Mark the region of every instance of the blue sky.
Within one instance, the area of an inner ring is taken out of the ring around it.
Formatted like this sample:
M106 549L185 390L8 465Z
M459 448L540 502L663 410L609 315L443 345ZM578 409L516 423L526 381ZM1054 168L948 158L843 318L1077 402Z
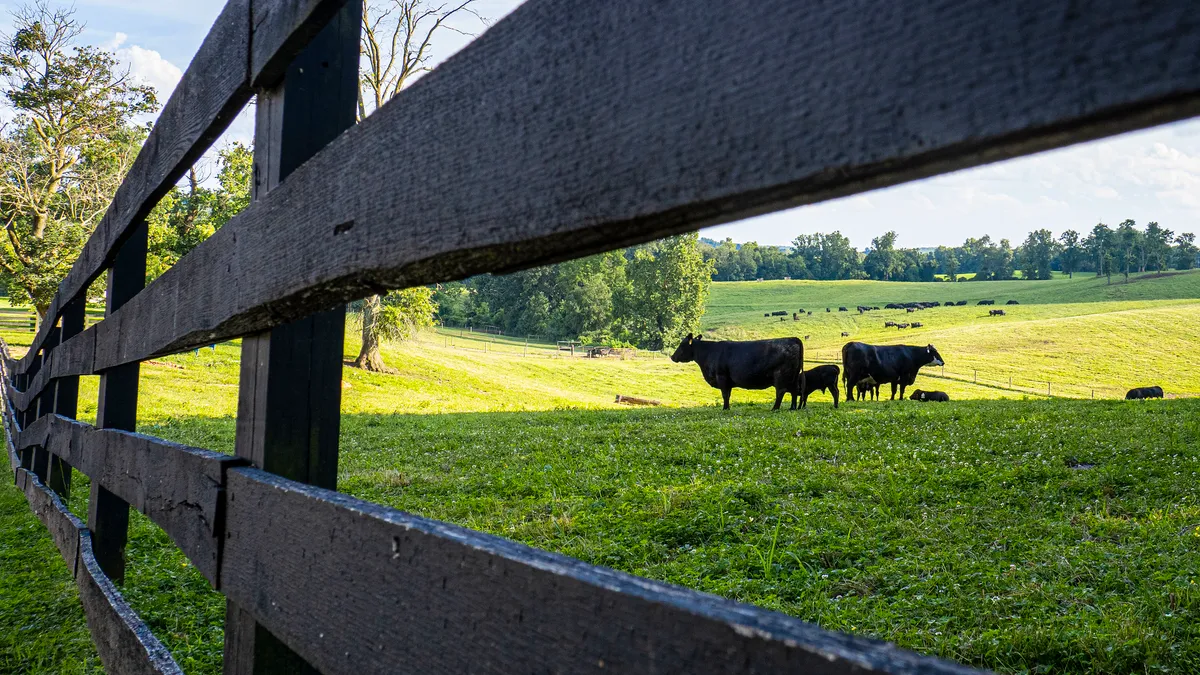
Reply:
M986 234L1019 242L1030 230L1045 227L1057 233L1066 229L1089 230L1097 221L1113 224L1130 217L1140 224L1156 219L1170 230L1200 232L1200 120L1183 122L854 196L707 229L704 236L784 245L800 233L839 230L860 248L869 245L871 238L891 229L898 232L901 246L931 246L960 243L966 238ZM164 102L224 4L223 0L72 0L79 19L87 24L84 41L114 49L133 72L158 88ZM435 45L434 60L442 60L469 42L467 37L445 31ZM476 0L481 15L496 20L520 4L520 0ZM252 122L245 115L236 122L220 143L251 138ZM19 3L1 0L4 32L8 33L9 14ZM462 26L468 32L478 32L479 26Z

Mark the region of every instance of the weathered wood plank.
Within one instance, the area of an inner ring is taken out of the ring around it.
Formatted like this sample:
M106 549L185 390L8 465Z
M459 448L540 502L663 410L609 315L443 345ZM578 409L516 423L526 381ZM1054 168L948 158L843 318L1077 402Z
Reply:
M68 510L59 497L44 487L34 474L19 467L16 471L17 483L24 493L33 512L48 530L52 540L62 556L69 572L75 577L77 573L79 534L85 529L83 523Z
M134 675L179 675L183 673L168 651L125 601L111 580L105 576L94 555L91 534L84 529L80 534L77 584L87 623L101 660L107 672Z
M133 165L118 190L107 212L59 287L46 320L32 343L31 354L42 346L50 325L56 321L68 304L87 288L113 260L120 245L158 202L220 135L249 101L253 93L249 85L250 0L229 0L164 107ZM28 356L21 361L23 370L30 360Z
M836 673L970 673L971 669L915 655L886 644L827 631L780 614L597 567L500 538L418 517L252 469L240 468L227 472L227 533L221 573L224 593L323 673L503 673L527 670L535 663L539 672Z
M1108 0L1078 12L1071 0L934 2L918 9L881 0L860 0L817 8L784 0L738 3L673 0L655 3L532 0L301 167L267 198L249 207L122 310L142 329L128 341L98 325L95 369L108 367L259 331L380 290L525 267L626 245L758 213L803 204L1180 118L1200 112L1200 15L1178 3L1132 4ZM656 45L631 56L627 44ZM622 26L623 40L611 40L612 26Z
M247 464L246 460L126 431L101 429L57 415L50 415L39 419L19 434L15 444L18 449L39 446L81 471L114 495L148 517L162 528L210 583L218 587L218 562L223 504L224 471L227 467Z
M83 523L68 510L59 497L38 481L36 476L23 469L17 469L18 484L24 492L33 511L46 527L76 580L89 628L106 671L113 673L182 675L181 671L169 653L128 605L112 583L103 573L94 556L90 535Z
M346 4L346 0L254 0L252 7L253 36L250 59L251 80L255 87L271 87L278 83L293 60L337 13Z

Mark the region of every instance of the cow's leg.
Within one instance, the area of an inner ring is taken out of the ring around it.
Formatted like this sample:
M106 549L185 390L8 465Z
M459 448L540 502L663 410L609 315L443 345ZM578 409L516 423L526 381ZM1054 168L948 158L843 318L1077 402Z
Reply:
M832 396L835 409L837 409L839 404L839 392L838 388L835 382L830 388Z
M721 391L723 399L723 410L730 410L730 399L732 387L723 387Z
M891 400L895 401L897 388L897 383L892 381L891 386Z
M904 401L904 397L906 385L904 382L900 382L899 385L899 389L900 399Z
M775 390L776 395L774 404L772 408L773 411L776 411L780 409L782 401L786 392L784 388L777 386L776 385Z

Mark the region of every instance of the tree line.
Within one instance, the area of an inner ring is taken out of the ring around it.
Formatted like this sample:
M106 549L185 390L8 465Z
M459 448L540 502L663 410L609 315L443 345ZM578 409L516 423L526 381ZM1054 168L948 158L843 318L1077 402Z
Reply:
M439 322L457 326L494 327L508 334L563 340L580 340L584 343L659 349L686 333L698 331L713 273L712 265L701 256L697 234L677 236L634 247L501 276L483 275L437 286L433 298Z
M1137 272L1193 269L1199 262L1194 233L1176 234L1153 220L1140 230L1134 220L1124 220L1114 228L1101 222L1085 235L1070 229L1056 237L1047 229L1034 230L1015 249L1007 238L994 242L990 236L969 239L957 247L940 246L935 249L897 248L897 235L893 230L873 239L869 248L860 253L839 231L798 236L789 247L762 245L752 242L738 245L728 238L723 241L700 240L702 257L713 265L715 281L742 281L760 279L805 279L828 280L862 279L923 282L960 280L965 274L979 281L1014 279L1018 269L1024 279L1049 279L1053 270L1072 275L1076 272L1093 272L1099 276Z

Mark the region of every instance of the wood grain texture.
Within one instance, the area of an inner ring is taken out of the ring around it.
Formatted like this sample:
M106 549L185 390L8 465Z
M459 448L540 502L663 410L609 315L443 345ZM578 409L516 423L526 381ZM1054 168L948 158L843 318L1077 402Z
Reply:
M224 472L229 467L247 464L246 460L126 431L101 429L57 415L49 415L39 419L21 432L15 443L18 451L30 447L41 447L67 462L159 525L214 587L218 586L220 530L223 517L223 494Z
M182 671L165 648L127 604L116 588L100 569L92 550L91 536L81 521L71 513L57 496L27 471L18 469L18 484L24 492L34 512L46 527L76 580L89 629L105 670L110 673L140 675L145 674L182 675Z
M58 496L44 486L33 473L20 468L16 470L16 484L22 489L33 512L48 530L52 540L62 556L69 572L77 578L79 535L85 528L82 522L69 511Z
M886 644L830 632L784 615L601 568L503 539L403 513L247 467L227 472L228 512L222 574L223 593L324 673L504 673L529 670L534 663L538 672L747 673L970 673L971 669L915 655Z
M1134 4L1107 0L1080 12L1071 0L933 2L917 10L881 0L861 0L818 7L784 0L738 3L673 0L656 3L531 0L358 126L351 129L172 268L121 311L141 329L126 340L106 322L96 325L95 368L103 368L256 332L377 291L536 265L1183 117L1200 112L1200 16L1181 3Z
M278 83L293 60L337 13L346 4L347 0L252 0L252 15L253 35L250 59L251 80L255 87L271 87Z
M121 243L221 134L250 99L253 93L249 85L250 0L229 0L163 108L148 138L117 192L108 210L58 289L45 321L36 335L29 353L33 354L41 347L48 331L72 300L78 297L112 262ZM29 355L21 361L21 370L27 368L30 360Z

